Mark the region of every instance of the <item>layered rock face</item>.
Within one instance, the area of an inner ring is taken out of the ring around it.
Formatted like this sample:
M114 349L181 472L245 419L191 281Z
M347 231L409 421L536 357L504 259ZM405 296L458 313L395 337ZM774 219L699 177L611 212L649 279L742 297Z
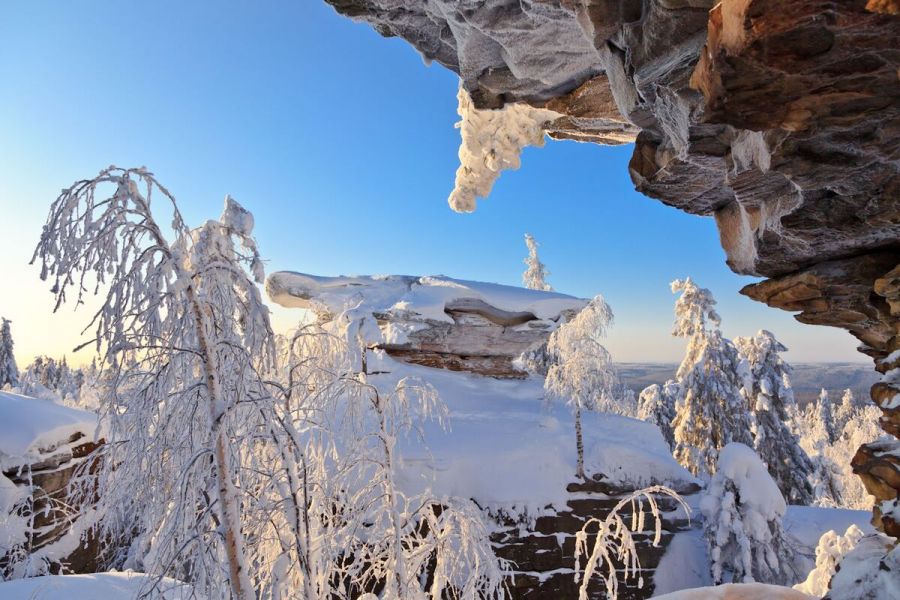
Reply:
M369 23L383 35L404 37L425 56L459 73L475 105L487 109L518 101L565 115L544 125L551 136L609 143L601 132L615 126L621 134L638 131L629 170L637 190L687 212L715 217L729 266L737 272L771 278L742 290L750 297L799 314L800 321L845 328L862 341L861 351L873 357L886 380L873 388L873 400L884 410L883 429L896 437L900 428L900 377L897 372L900 341L900 3L896 0L551 0L326 0L344 15ZM900 446L896 439L861 449L853 464L879 502L875 521L891 535L900 535L897 506Z
M537 518L530 529L516 522L501 519L502 529L491 536L499 556L515 563L510 584L511 597L533 600L552 600L578 597L579 585L573 577L572 566L575 561L576 535L589 519L604 519L636 490L607 482L600 476L583 481L571 483L567 488L570 497L564 510L555 511ZM626 578L620 571L618 599L623 600L637 600L651 597L654 591L656 570L675 533L689 529L691 524L673 500L663 496L659 501L662 533L656 543L654 532L648 531L634 535L636 551L641 567L640 576ZM588 598L600 600L607 597L604 586L599 578L595 578L588 587ZM677 482L672 486L680 495L690 495L699 491L699 486L691 482ZM636 511L647 509L626 501L618 514L628 523Z
M545 343L553 329L584 306L583 300L561 294L439 277L387 276L383 277L320 277L290 272L271 274L266 283L267 293L272 300L284 306L310 309L316 312L321 323L330 323L345 317L348 323L359 323L358 339L369 349L382 350L394 358L410 363L501 378L523 378L527 374L515 366L514 361L523 353Z
M73 532L72 509L68 501L68 487L74 475L80 470L93 468L91 454L104 442L93 440L98 418L91 413L58 405L50 401L4 392L0 392L0 517L3 533L0 543L0 575L33 575L45 566L52 572L95 572L99 566L100 544L94 536L82 540L80 531Z

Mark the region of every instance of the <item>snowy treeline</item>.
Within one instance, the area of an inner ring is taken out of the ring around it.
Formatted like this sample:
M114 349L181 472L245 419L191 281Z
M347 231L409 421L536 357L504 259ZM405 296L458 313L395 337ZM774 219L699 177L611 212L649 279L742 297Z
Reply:
M735 346L721 334L719 327L721 320L714 308L715 302L710 291L698 286L689 278L672 282L672 292L681 294L676 303L673 335L687 338L688 344L685 357L676 374L679 392L675 402L676 414L672 424L675 443L674 455L678 461L696 475L707 476L714 474L718 451L733 441L752 445L750 415L741 392L742 384L739 355Z
M69 366L65 357L57 359L47 356L37 356L25 369L20 376L19 383L13 390L24 395L54 401L68 406L90 410L96 410L99 405L99 373L95 361L86 367L73 368Z
M380 588L384 598L501 597L504 565L494 557L481 511L469 500L420 494L408 497L397 487L395 447L400 437L421 435L424 420L446 420L446 408L428 385L405 379L386 392L369 383L344 338L316 328L304 328L288 339L275 339L256 283L263 281L262 263L252 236L253 216L228 197L221 217L192 230L185 223L172 196L147 170L109 168L92 180L81 181L63 192L54 203L35 255L43 278L52 280L58 307L89 292L79 281L91 273L106 292L102 308L92 320L103 380L100 412L107 442L79 473L68 502L103 543L108 567L139 569L160 579L166 576L190 583L197 593L215 598L288 598L300 589L307 598L349 598Z
M796 411L793 421L794 430L800 437L801 445L811 458L814 468L811 479L814 490L815 504L828 507L841 507L865 510L872 508L872 499L859 478L852 472L851 459L862 444L872 442L884 434L877 424L881 413L875 405L859 403L849 389L844 391L840 404L835 407L827 391L823 389L816 402L808 404L805 409Z

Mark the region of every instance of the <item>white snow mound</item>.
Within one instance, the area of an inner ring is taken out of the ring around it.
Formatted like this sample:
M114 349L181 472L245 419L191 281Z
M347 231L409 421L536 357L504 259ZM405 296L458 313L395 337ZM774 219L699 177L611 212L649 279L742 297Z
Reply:
M406 316L416 315L423 320L454 322L445 311L452 302L458 300L479 300L497 309L517 313L529 313L538 319L556 319L564 311L582 309L586 304L585 300L563 294L490 283L461 280L439 275L418 277L401 275L324 277L286 271L270 274L266 284L267 293L274 302L290 308L324 309L334 315L350 309L363 310L368 313L396 314Z
M5 470L36 461L76 434L81 433L88 439L92 439L98 423L96 414L90 412L68 407L49 401L7 392L0 392L0 467Z
M113 572L82 575L59 575L45 576L0 582L0 598L7 600L134 600L153 589L156 593L151 596L165 600L203 600L199 596L193 593L189 586L170 579L165 578L157 582L155 578L141 573L123 572Z

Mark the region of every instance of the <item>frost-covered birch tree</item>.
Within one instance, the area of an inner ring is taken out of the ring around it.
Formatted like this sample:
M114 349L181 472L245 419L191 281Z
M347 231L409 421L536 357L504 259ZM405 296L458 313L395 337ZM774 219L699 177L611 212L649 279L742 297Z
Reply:
M637 418L656 424L659 428L670 449L675 449L674 432L672 424L676 414L675 403L679 393L679 386L674 380L668 380L664 385L653 384L642 390L639 397Z
M347 570L351 587L357 591L370 591L383 585L383 600L404 600L414 598L503 598L505 593L504 574L507 564L494 555L485 518L478 507L468 499L433 495L429 489L417 494L407 493L398 483L402 459L398 449L399 441L411 436L424 446L424 424L430 420L442 427L447 427L448 411L434 388L413 378L402 378L392 389L385 391L367 381L366 374L359 374L357 391L346 399L344 416L353 426L356 436L345 436L344 443L352 443L355 447L346 449L346 467L350 478L345 481L350 497L346 517L355 535L350 541L354 564Z
M258 461L258 469L274 469L273 476L258 480L267 487L252 494L270 498L266 505L285 507L280 514L265 509L255 512L253 529L270 541L253 559L269 566L271 588L263 591L265 597L292 598L301 589L304 597L325 600L356 597L379 590L382 598L500 598L503 594L505 563L494 556L484 515L471 500L435 495L427 489L415 494L399 484L403 460L398 448L405 439L424 447L425 426L429 421L447 427L448 411L433 387L408 377L392 385L374 381L379 377L358 371L362 313L343 314L326 325L307 325L279 342L278 381L271 383L286 421L286 438Z
M550 362L544 386L548 399L561 400L567 403L574 414L577 458L576 476L584 479L584 450L581 415L583 410L611 411L615 402L614 391L618 383L618 376L610 354L601 342L613 320L612 310L601 295L597 295L570 321L561 326L551 334L547 346Z
M789 545L782 530L782 520L786 510L785 501L773 479L769 475L765 466L751 448L739 443L729 443L719 453L718 468L701 500L700 508L705 518L704 529L711 561L711 573L715 583L747 583L756 581L781 585L795 583L798 575L793 556L794 552Z
M753 448L763 461L785 497L792 504L809 505L813 499L813 491L808 479L814 468L807 454L800 446L798 439L790 430L788 423L792 405L796 404L790 384L790 367L779 354L787 350L769 331L761 330L754 337L736 338L734 342L741 356L747 363L744 386L742 392L750 408L752 417Z
M14 344L10 329L10 321L5 318L0 317L0 389L6 386L14 387L18 385L19 379L19 371L13 354Z
M721 335L719 316L714 309L715 301L710 291L698 286L690 279L672 281L671 291L682 294L676 302L673 335L689 339L686 354L676 374L680 392L676 403L677 413L673 423L675 446L674 457L695 475L707 476L715 472L718 451L730 442L739 442L752 445L750 416L741 393L740 359L734 345Z
M262 265L252 234L253 216L228 197L222 217L192 230L187 227L172 196L147 170L110 167L93 179L80 181L62 192L52 206L33 259L41 264L41 279L50 279L57 309L69 300L81 305L85 295L103 293L102 307L91 318L92 343L102 353L111 383L101 411L108 428L107 441L96 461L99 471L95 479L88 474L81 499L89 504L96 497L95 512L103 517L94 524L114 554L110 561L191 582L197 592L213 597L249 600L256 598L242 517L252 499L241 494L252 486L245 463L253 438L266 433L266 396L257 369L264 368L272 355L272 330L256 284L263 279ZM164 214L170 219L168 228L161 221Z
M525 242L528 249L528 255L524 261L526 269L523 275L523 282L526 288L535 290L546 291L553 291L552 286L546 282L546 278L549 273L544 264L540 260L538 254L538 243L530 233L525 233Z

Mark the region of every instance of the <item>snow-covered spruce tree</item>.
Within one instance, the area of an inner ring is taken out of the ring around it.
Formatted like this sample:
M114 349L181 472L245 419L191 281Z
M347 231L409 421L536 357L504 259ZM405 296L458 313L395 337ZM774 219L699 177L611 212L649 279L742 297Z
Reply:
M853 549L864 535L863 531L853 523L842 536L832 529L821 536L815 551L815 567L807 576L806 580L792 587L797 590L819 599L828 593L831 581L843 557Z
M814 468L810 458L800 446L797 437L791 432L788 424L791 407L795 402L790 382L790 367L779 354L787 350L769 331L761 330L754 337L736 338L734 343L748 367L742 392L750 408L753 418L753 448L763 461L789 504L811 505L813 498L809 477Z
M247 600L256 598L241 515L254 500L241 492L252 487L252 471L242 468L252 441L266 433L266 397L255 367L265 365L272 353L272 331L256 285L263 277L261 262L252 237L253 217L228 197L222 217L192 231L186 226L173 197L147 170L110 167L93 179L80 181L62 192L52 206L33 259L41 262L41 279L52 279L57 309L70 298L80 305L84 295L106 289L102 306L90 322L96 336L90 342L102 353L110 382L101 413L108 425L107 441L98 460L99 472L84 483L80 500L89 506L96 495L97 533L116 553L113 562L188 581L200 595ZM169 241L157 215L169 214L173 240ZM234 239L241 241L243 252L235 248Z
M739 442L752 445L750 415L741 393L740 359L734 345L723 337L719 329L720 319L714 308L715 302L709 290L697 287L691 279L672 281L671 291L682 294L676 302L673 335L689 339L686 354L676 374L680 394L676 402L676 414L673 424L675 444L674 457L695 475L708 476L715 471L718 451L730 442Z
M8 386L13 387L18 385L19 381L19 371L13 354L14 344L10 329L10 321L5 318L0 317L0 389Z
M550 362L544 386L547 399L565 401L574 413L577 457L576 477L585 478L584 465L584 452L581 417L582 410L608 411L612 409L615 402L613 392L619 380L611 356L601 342L613 320L612 310L601 295L597 295L570 321L562 325L550 335L547 346Z
M554 289L546 282L546 278L549 273L545 266L540 260L538 254L538 243L530 233L525 233L525 242L528 249L528 256L524 261L527 268L523 274L523 282L526 288L536 290L547 291L551 291Z
M675 417L675 402L679 392L677 383L669 379L664 385L653 384L642 390L639 398L637 418L657 425L671 450L675 445L672 423Z
M618 597L619 574L626 580L636 578L638 588L644 587L640 564L633 535L645 531L646 514L644 504L654 521L654 533L653 546L659 546L662 530L662 519L656 496L667 496L675 500L688 516L691 509L676 492L663 486L653 486L635 492L620 500L604 519L589 518L575 537L575 580L579 585L579 600L588 600L590 581L598 576L603 582L607 598L614 599ZM630 524L626 522L619 513L628 506L631 510Z
M837 438L838 432L835 426L830 398L827 390L822 388L818 397L816 405L815 420L820 428L825 443L832 445Z
M717 470L701 500L700 508L705 518L704 532L709 550L712 577L715 584L734 582L739 583L759 582L783 585L795 582L798 574L792 557L793 553L784 536L781 523L786 509L785 501L774 481L757 455L748 446L738 443L730 443L720 450Z
M841 403L833 413L835 429L838 437L857 409L856 401L852 390L848 388L843 391Z

